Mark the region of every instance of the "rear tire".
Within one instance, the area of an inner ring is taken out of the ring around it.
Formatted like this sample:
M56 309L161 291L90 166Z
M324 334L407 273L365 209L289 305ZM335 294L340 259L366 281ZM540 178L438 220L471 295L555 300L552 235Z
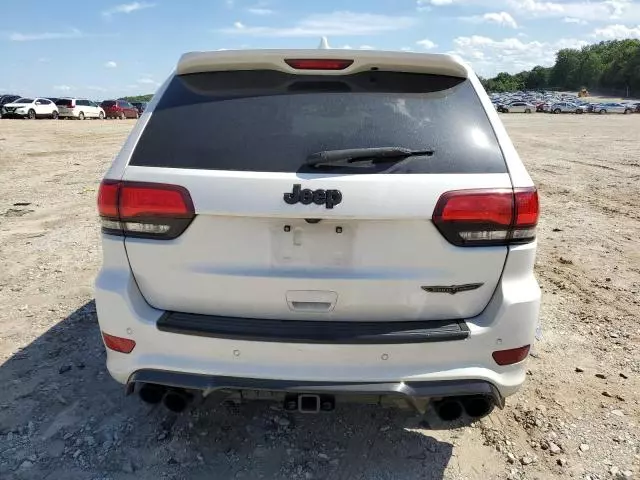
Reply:
M599 114L606 114L607 112L607 111L603 109L599 111Z
M525 113L530 114L532 113L531 109L527 109L526 108Z
M121 112L119 116L120 121L121 120L125 120L126 118L126 116L124 112Z
M560 114L561 112L561 110L560 109L556 109L552 112L555 114Z
M28 112L28 119L33 120L37 119L36 118L36 114L35 110L31 109Z
M104 114L101 112L100 112L98 117L100 121L101 120L104 120Z
M78 116L78 119L81 120L85 120L85 116L83 112L80 112Z
M631 113L631 110L627 109L625 109L624 114L627 115Z
M51 116L51 119L56 120L59 118L59 115L57 111L54 111Z

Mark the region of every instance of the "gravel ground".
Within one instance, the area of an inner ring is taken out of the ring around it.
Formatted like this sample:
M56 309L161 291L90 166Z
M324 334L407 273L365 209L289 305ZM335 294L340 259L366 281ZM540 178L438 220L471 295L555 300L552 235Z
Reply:
M101 260L95 199L98 182L134 123L129 121L0 121L0 386L0 479L134 479L182 478L375 479L529 479L572 478L589 480L640 478L640 241L640 163L638 143L640 116L556 116L539 114L502 116L540 191L542 206L537 274L543 288L543 336L529 361L530 374L523 390L508 400L507 407L474 424L443 429L408 412L370 407L342 406L332 416L289 415L272 405L255 403L232 408L215 404L211 399L178 416L125 395L106 371L92 297L92 282Z

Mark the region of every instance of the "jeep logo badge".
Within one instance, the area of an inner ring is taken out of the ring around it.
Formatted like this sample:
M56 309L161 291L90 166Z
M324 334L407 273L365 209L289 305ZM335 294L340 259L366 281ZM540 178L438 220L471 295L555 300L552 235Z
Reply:
M342 193L338 190L331 190L317 189L319 190L301 189L301 184L294 184L292 193L284 193L283 199L286 203L292 205L297 203L301 203L307 205L314 203L317 205L325 205L327 209L333 209L334 206L340 204L342 200Z

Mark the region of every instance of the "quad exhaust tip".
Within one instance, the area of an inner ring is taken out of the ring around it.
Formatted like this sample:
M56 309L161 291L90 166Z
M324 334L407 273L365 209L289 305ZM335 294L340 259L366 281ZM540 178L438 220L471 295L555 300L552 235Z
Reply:
M165 407L170 411L174 413L180 413L184 411L192 400L192 395L181 389L171 389L161 385L146 383L139 388L139 395L142 401L148 404L154 405L162 402Z
M478 419L486 416L491 413L495 405L494 401L491 397L484 395L471 395L459 397L447 397L434 403L434 408L436 413L440 419L446 422L452 422L458 420L464 413L472 419Z

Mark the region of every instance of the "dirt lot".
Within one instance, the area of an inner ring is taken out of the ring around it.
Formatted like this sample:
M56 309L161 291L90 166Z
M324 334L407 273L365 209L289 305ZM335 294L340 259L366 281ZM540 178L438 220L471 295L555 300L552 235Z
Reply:
M121 387L106 372L92 296L92 283L101 257L95 203L97 183L134 123L130 122L0 121L0 438L0 479L112 479L203 478L360 479L573 478L579 479L640 478L640 179L639 116L557 116L537 114L502 117L540 190L543 212L540 228L537 274L543 288L543 337L529 361L530 375L523 391L508 400L508 407L473 425L445 430L432 429L411 414L368 407L342 407L332 416L293 416L258 403L234 409L206 403L178 416L142 404L136 397L125 398Z

